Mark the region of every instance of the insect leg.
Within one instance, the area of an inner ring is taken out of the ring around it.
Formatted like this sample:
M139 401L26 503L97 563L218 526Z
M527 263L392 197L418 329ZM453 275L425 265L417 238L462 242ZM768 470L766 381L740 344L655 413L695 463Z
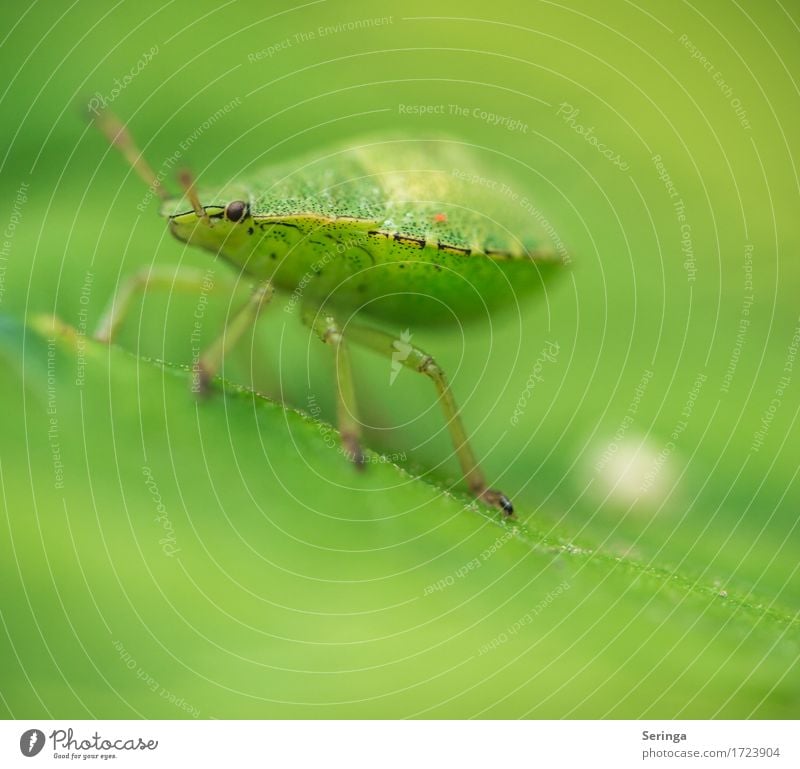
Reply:
M183 267L169 267L157 266L139 270L124 281L104 312L94 333L94 340L106 343L112 342L130 309L137 294L153 289L168 290L189 290L208 289L207 273L199 269ZM215 283L209 290L213 290L218 285Z
M358 468L363 468L364 458L360 444L361 430L357 415L354 382L348 348L338 324L334 318L328 314L307 310L303 315L304 322L308 324L324 343L331 345L334 349L336 365L337 395L337 419L344 452Z
M197 375L197 381L193 383L193 388L202 395L208 391L211 380L217 373L225 356L241 338L246 331L254 325L260 313L273 296L274 290L269 281L257 285L247 303L233 315L225 327L221 335L206 349L200 357Z
M347 329L347 337L355 343L361 344L396 361L396 351L401 348L404 354L401 362L407 367L429 377L435 385L460 465L469 489L475 496L488 504L498 508L506 515L513 515L513 507L508 497L499 491L488 487L483 473L478 464L468 441L467 435L460 417L458 408L448 384L445 374L432 357L420 349L381 331L352 323Z

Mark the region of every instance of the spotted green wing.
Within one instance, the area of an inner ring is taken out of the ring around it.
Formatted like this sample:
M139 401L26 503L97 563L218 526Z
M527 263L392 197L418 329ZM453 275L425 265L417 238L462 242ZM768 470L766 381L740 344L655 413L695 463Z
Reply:
M415 316L418 322L444 322L479 315L503 305L527 301L564 262L563 248L555 232L523 189L488 169L474 149L452 140L366 139L310 158L265 169L239 185L203 193L204 201L221 205L245 195L253 220L217 230L217 248L223 257L258 278L271 278L277 287L308 304L327 304L393 321ZM200 244L214 249L215 242Z

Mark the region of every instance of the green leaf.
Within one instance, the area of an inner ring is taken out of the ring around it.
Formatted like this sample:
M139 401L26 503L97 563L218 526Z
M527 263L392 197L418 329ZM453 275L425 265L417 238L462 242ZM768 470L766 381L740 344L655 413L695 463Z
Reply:
M75 330L39 317L28 328L6 319L0 326L2 401L6 406L0 443L4 520L0 542L2 577L2 713L16 718L365 717L788 717L798 714L798 620L769 601L746 600L694 579L540 532L534 511L523 511L520 523L503 523L492 511L419 480L371 453L367 472L357 473L337 449L332 428L251 392L226 385L202 402L190 395L188 371L93 343Z

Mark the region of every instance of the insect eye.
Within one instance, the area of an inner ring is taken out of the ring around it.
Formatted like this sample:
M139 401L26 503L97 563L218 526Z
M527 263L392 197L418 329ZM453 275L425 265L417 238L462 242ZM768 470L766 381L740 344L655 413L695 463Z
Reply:
M247 215L248 205L243 201L232 201L225 207L225 218L233 222L239 222Z

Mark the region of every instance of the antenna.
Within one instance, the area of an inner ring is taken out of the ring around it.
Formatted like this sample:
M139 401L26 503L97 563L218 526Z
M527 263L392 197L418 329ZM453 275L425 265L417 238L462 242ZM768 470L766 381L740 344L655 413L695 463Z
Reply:
M195 188L193 174L187 169L182 169L178 174L178 180L194 210L199 219L203 219L205 223L211 226L210 218L201 204Z
M97 126L113 146L117 148L134 170L150 188L157 195L164 201L170 196L151 167L144 158L141 151L138 147L124 124L112 112L104 110L98 113L94 121Z

